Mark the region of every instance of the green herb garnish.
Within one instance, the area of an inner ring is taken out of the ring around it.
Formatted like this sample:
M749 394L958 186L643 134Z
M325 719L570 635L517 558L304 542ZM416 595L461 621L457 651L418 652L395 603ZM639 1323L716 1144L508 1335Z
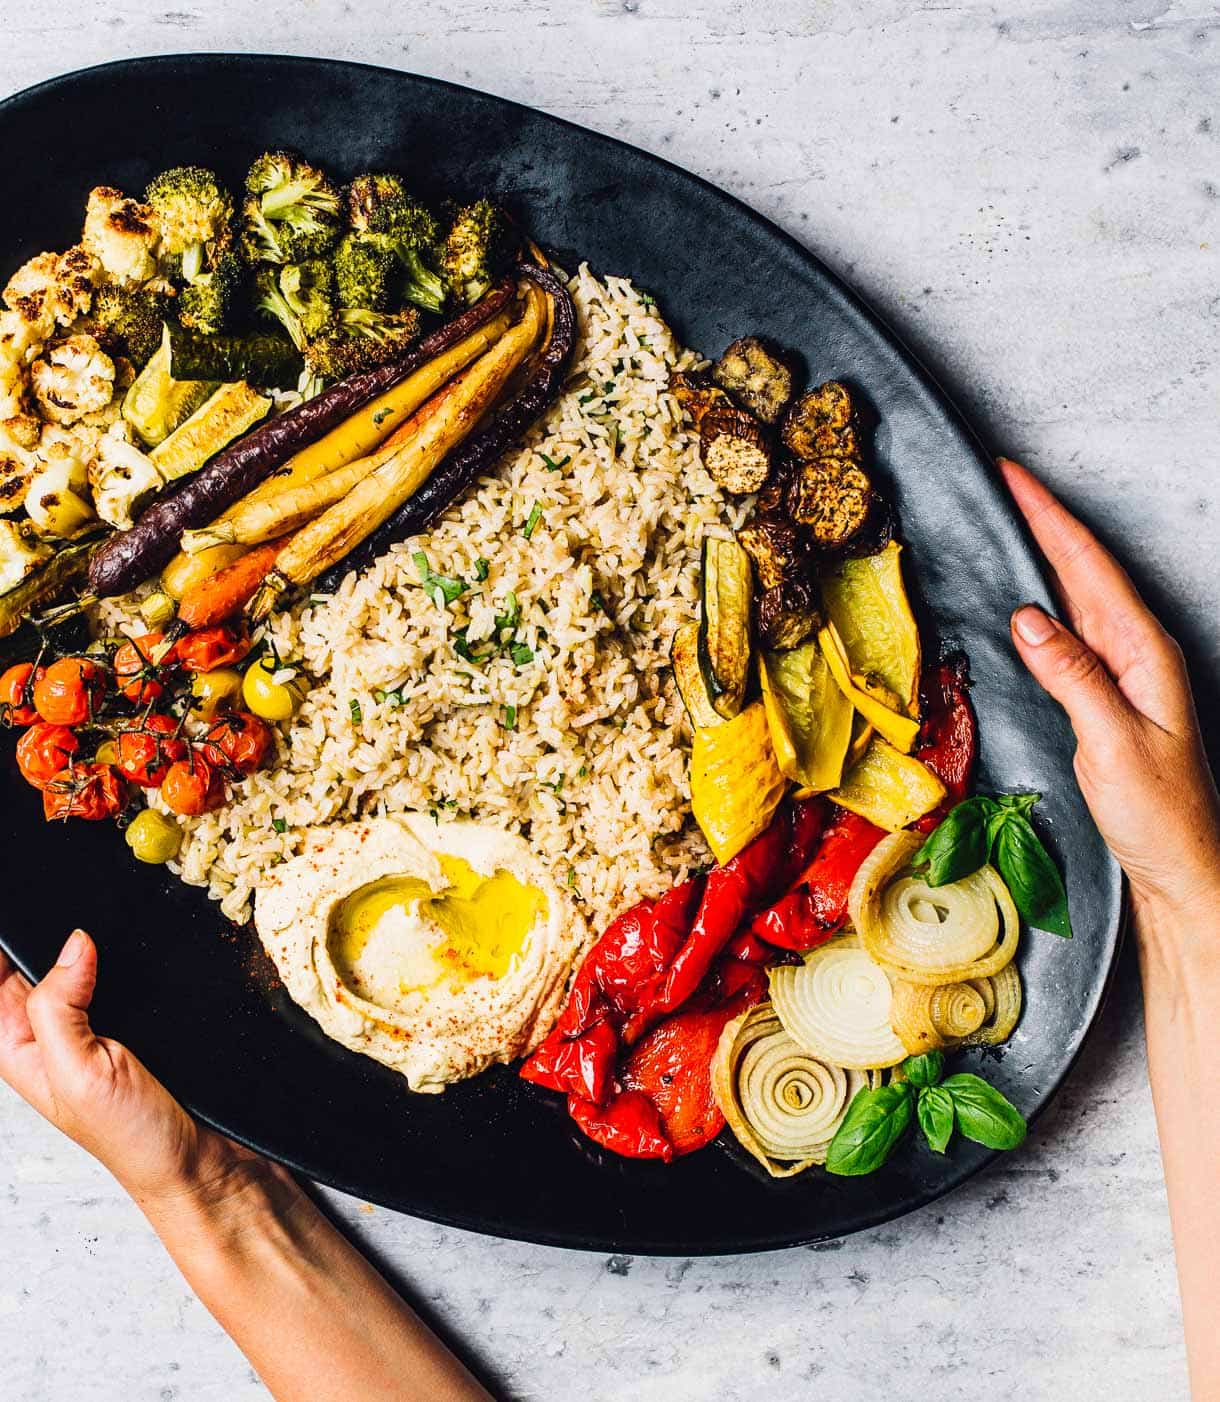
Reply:
M510 731L515 730L517 721L517 706L510 704L504 706L504 728Z
M494 620L497 630L515 628L521 617L521 612L518 599L514 591L509 590L505 596L505 602L506 612L502 615L497 615Z
M362 720L362 710L359 701L355 698L351 698L349 702L349 708L351 717L353 724L360 724Z
M272 820L272 826L275 832L282 835L287 829L287 821L278 817Z
M527 541L531 538L542 517L542 508L536 502L531 508L522 532L524 537Z
M571 462L571 455L565 455L562 459L554 460L546 454L540 452L539 454L548 472L556 472L560 471Z
M375 412L372 417L372 421L375 426L380 427L384 420L392 414L393 410L389 407L383 407Z
M510 649L510 655L514 665L519 668L525 666L532 660L534 655L532 650L528 645L521 643L514 643Z
M478 557L474 563L474 568L476 580L480 582L485 581L489 575L489 561L482 557Z
M469 587L464 581L438 574L431 569L427 556L423 551L413 553L413 557L424 590L440 609L444 609L464 593Z
M1070 939L1072 935L1066 892L1061 875L1033 827L1029 816L1040 795L1028 793L994 796L977 796L957 804L926 840L912 861L929 885L934 887L961 880L991 861L1010 890L1018 910L1029 925Z
M596 612L604 613L608 612L604 598L600 590L594 589L590 595L590 606Z

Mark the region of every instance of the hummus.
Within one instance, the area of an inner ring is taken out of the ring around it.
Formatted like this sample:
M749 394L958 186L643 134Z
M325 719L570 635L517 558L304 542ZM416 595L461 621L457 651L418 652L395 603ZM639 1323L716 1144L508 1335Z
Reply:
M255 897L255 926L291 996L332 1038L401 1072L413 1090L436 1092L497 1062L508 1062L530 1051L551 1029L560 1008L572 966L584 943L585 921L522 838L473 822L438 822L424 814L407 814L318 829L308 836L304 853L272 871Z

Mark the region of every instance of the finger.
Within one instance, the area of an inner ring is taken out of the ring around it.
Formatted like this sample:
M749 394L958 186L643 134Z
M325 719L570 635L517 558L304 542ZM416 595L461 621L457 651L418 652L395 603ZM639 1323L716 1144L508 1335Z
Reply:
M1066 711L1081 744L1109 740L1130 726L1134 718L1131 708L1095 653L1059 623L1035 605L1024 605L1012 617L1012 635L1019 655L1036 680Z
M0 1077L38 1111L48 1114L52 1106L41 1058L27 1014L27 1002L33 986L0 951Z
M1071 624L1088 648L1104 663L1120 689L1137 709L1165 728L1180 734L1192 724L1191 702L1179 650L1142 599L1128 575L1104 546L1025 467L1001 457L998 466L1038 545L1054 570Z
M73 932L65 944L55 965L30 993L26 1005L28 1018L52 1085L68 1083L65 1078L80 1071L97 1043L87 1018L96 980L97 960L96 946L85 932L79 929Z

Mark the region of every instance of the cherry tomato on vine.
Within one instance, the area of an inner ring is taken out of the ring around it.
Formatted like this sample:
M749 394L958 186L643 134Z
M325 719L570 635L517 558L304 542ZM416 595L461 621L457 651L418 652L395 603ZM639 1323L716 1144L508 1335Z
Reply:
M205 758L223 772L230 769L243 776L250 774L264 765L273 749L272 729L263 721L245 710L228 714L211 726L206 735L202 751Z
M39 716L48 723L70 726L83 723L96 713L105 694L106 686L105 668L91 657L64 657L51 663L33 685L33 700Z
M122 811L125 800L125 790L121 779L114 767L108 764L74 763L51 780L43 790L44 812L48 821L77 817L93 821L115 816Z
M30 725L18 742L16 749L16 759L19 770L28 783L43 790L48 783L71 764L80 747L80 741L74 732L66 727L37 721Z
M141 718L119 734L116 741L116 767L125 778L144 787L160 787L172 764L186 756L188 746L179 734L179 724L173 717L162 714L151 714Z
M186 757L172 763L161 784L161 795L167 806L174 812L184 816L198 816L219 806L225 801L224 785L219 774L200 754L193 752Z
M12 726L23 726L31 724L39 718L32 699L33 685L42 674L43 669L39 668L36 677L33 663L25 662L9 667L0 677L0 723Z
M250 640L243 630L230 626L219 626L196 631L185 636L176 645L176 656L184 669L191 672L206 672L231 665L245 657L250 650Z
M140 706L149 705L160 697L165 687L160 677L161 669L174 659L174 646L167 647L163 633L153 632L122 644L115 653L113 662L116 685L126 699Z

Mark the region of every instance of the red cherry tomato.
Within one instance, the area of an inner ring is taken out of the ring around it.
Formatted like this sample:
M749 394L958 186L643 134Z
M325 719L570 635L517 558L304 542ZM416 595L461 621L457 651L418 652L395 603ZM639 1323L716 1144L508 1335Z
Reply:
M66 727L39 722L29 726L18 742L16 749L17 765L24 778L34 787L42 789L71 763L80 746L80 742L74 732Z
M186 757L171 764L161 785L161 794L167 806L174 812L184 816L197 816L220 806L225 800L224 786L219 774L200 754L193 752Z
M244 658L250 651L250 640L243 630L230 626L219 626L190 633L176 644L175 654L183 668L192 672L206 672L217 668L230 666Z
M38 719L38 713L33 703L33 685L42 674L43 669L39 669L36 677L33 664L26 662L9 667L0 677L0 724L15 726L29 725Z
M33 701L40 717L51 724L72 726L86 722L97 710L105 694L106 682L105 671L99 663L89 658L65 657L50 664L42 675L35 680L33 688Z
M265 764L273 748L272 729L259 718L246 711L238 711L225 716L209 728L202 749L205 758L222 772L233 771L243 776L251 774Z
M165 688L160 676L162 669L174 659L175 649L171 646L167 648L163 633L153 632L123 643L116 651L113 662L116 684L126 699L140 706L149 705L159 697Z
M122 810L125 800L125 790L120 776L112 765L97 763L74 763L50 780L43 790L44 810L47 821L77 817L93 821L115 816Z
M179 723L172 717L161 714L149 714L121 732L116 740L116 767L125 778L145 787L160 787L172 764L187 755L187 744L179 735Z

